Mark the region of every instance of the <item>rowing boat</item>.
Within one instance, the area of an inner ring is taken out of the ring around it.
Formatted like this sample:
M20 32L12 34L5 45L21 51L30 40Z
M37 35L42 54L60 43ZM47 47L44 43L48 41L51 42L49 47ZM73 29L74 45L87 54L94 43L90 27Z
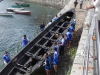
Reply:
M44 61L45 60L43 56L45 52L49 53L53 50L52 49L53 44L52 43L59 40L61 36L61 34L63 34L67 32L68 31L68 27L70 27L72 21L75 17L75 9L72 9L68 11L61 15L56 21L52 22L50 26L49 26L43 31L36 36L25 48L21 50L21 52L16 55L8 64L8 65L3 68L0 73L0 75L29 75L41 66ZM55 34L58 34L58 38L55 38Z

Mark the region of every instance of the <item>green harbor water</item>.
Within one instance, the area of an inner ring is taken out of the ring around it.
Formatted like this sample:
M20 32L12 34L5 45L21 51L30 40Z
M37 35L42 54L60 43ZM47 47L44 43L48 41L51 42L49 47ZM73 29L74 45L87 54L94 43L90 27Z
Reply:
M12 15L14 16L0 16L0 68L1 70L4 66L4 64L2 58L2 57L4 53L4 51L8 51L10 53L11 57L12 58L22 50L22 48L20 44L22 40L23 35L24 35L25 33L31 42L34 38L39 32L39 25L42 24L40 23L44 21L46 25L60 10L57 8L55 8L47 6L40 5L32 3L30 3L30 7L24 7L26 11L27 10L31 11L31 15L25 15L15 14L14 11ZM11 8L12 4L13 6L16 1L17 3L17 0L3 0L5 1L1 1L0 4L0 12L6 12L6 8Z

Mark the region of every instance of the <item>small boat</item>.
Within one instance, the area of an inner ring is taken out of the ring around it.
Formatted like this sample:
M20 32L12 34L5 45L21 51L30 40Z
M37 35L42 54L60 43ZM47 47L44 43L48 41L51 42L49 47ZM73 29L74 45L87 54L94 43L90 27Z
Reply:
M5 10L9 11L20 10L24 10L24 8L8 8Z
M29 3L21 2L16 2L15 4L19 6L25 7L29 7L31 5Z
M19 5L12 5L13 8L21 8L21 6Z
M27 3L22 3L24 4L20 4L20 6L25 7L29 7L31 5Z
M12 16L12 12L0 12L0 16Z
M20 10L14 10L15 14L19 14L30 15L32 13L30 11Z
M0 0L0 2L2 1L4 0Z
M15 4L24 4L26 2L15 2Z

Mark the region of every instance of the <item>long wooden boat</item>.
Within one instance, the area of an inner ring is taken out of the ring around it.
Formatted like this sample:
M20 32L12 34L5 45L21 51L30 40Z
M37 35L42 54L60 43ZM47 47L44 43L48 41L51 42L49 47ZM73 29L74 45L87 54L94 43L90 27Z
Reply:
M44 60L44 57L43 56L45 52L49 52L47 53L51 52L52 48L53 47L52 42L59 40L59 38L62 36L60 35L67 32L69 27L70 27L71 23L72 22L74 17L75 17L75 9L72 9L63 14L55 21L42 32L37 35L25 48L10 61L7 66L6 66L1 70L0 75L29 75L41 66ZM58 38L55 38L55 34L58 34L59 35Z
M30 15L32 13L30 11L22 10L14 10L15 14L19 14Z
M24 10L24 8L8 8L5 10L9 11L20 10Z

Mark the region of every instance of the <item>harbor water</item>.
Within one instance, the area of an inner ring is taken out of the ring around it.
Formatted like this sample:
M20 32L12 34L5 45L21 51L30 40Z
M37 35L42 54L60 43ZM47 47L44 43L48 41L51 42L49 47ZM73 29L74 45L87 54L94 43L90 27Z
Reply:
M26 11L27 10L31 11L31 15L24 15L16 14L13 12L12 16L0 16L0 68L1 70L4 66L4 64L2 58L2 57L4 53L4 51L8 51L10 53L11 57L11 59L22 50L22 46L19 44L21 44L23 35L26 34L30 41L32 41L36 35L40 32L39 29L39 24L40 26L41 22L45 21L44 22L46 25L59 11L59 9L57 8L55 8L47 6L40 5L32 3L30 3L30 7L24 7ZM12 4L13 6L15 2L19 2L16 0L3 0L5 1L1 1L0 4L0 12L6 12L6 8L11 8Z

